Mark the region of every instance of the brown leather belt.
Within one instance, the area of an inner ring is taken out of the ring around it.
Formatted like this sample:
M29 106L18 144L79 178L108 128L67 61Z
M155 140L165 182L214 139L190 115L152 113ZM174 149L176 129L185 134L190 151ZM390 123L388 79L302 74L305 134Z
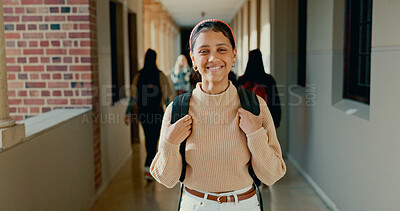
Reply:
M233 195L227 196L217 196L209 194L207 197L208 200L211 200L216 201L220 203L230 202L234 202L235 200L234 196ZM240 201L251 198L252 197L256 194L256 190L254 186L252 186L252 187L249 191L237 195L238 201ZM193 190L187 187L185 187L186 191L191 194L198 197L203 198L205 194L204 193Z

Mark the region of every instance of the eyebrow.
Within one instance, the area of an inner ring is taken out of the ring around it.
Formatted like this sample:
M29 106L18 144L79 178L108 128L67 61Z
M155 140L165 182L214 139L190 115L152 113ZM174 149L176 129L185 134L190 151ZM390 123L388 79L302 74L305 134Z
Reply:
M215 45L217 46L228 46L228 45L224 43L220 43L220 44ZM198 48L207 47L211 47L208 45L201 45L203 46L199 46Z

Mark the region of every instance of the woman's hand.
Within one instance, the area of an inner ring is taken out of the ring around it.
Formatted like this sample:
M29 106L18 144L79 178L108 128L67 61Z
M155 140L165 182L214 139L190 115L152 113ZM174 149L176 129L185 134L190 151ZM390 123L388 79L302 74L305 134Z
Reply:
M126 125L129 125L130 119L131 114L130 116L130 114L126 114L125 117L124 121Z
M240 108L238 109L239 121L239 126L246 135L250 134L256 131L262 127L262 120L261 115L257 116L254 115L250 112L242 108Z
M179 144L183 142L191 133L192 123L192 119L190 115L186 115L173 124L172 125L169 121L166 130L165 139L172 144L178 145Z

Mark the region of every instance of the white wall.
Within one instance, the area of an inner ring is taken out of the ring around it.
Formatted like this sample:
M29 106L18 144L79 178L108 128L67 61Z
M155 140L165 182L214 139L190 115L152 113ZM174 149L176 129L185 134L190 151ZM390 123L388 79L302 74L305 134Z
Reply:
M316 106L305 106L312 90L305 88L294 90L290 96L290 102L297 103L299 94L302 98L302 105L289 106L289 155L313 180L340 210L398 210L398 197L400 193L400 163L398 126L400 126L399 98L397 93L400 88L399 78L400 54L400 21L400 2L387 0L373 2L371 89L371 103L367 110L369 118L361 118L357 115L347 116L344 111L334 106L332 95L337 92L332 89L340 78L336 77L338 66L336 58L342 54L336 44L338 37L333 18L343 14L343 10L334 8L344 4L339 4L333 0L308 0L307 42L307 84L315 85L316 89ZM296 71L294 67L290 72L290 78Z
M130 126L123 125L124 115L127 104L127 100L122 100L114 105L111 102L111 54L109 24L110 24L109 15L109 0L101 0L97 5L97 14L99 14L97 18L98 36L98 55L99 61L100 107L101 141L102 177L103 181L100 193L106 187L108 183L131 153ZM127 15L128 9L136 13L137 16L138 50L139 69L143 64L143 52L142 5L142 0L118 0L123 4L124 30L124 42L126 43L124 51L124 55L125 73L129 72L128 30ZM125 85L129 88L129 82ZM130 74L124 74L127 76Z
M86 208L91 201L95 193L94 187L93 132L91 118L91 112L88 112L68 120L48 130L29 137L27 141L8 150L0 152L0 210L82 210ZM84 115L89 116L88 121L84 121ZM53 120L60 117L52 116ZM34 117L27 120L29 121L38 117ZM50 111L44 115L52 114Z

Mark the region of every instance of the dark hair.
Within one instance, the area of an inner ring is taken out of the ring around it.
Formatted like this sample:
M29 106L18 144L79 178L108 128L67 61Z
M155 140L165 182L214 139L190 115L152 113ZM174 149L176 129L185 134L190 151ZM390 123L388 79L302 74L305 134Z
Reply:
M231 44L233 49L235 49L235 41L233 33L230 27L225 23L219 20L208 20L204 22L200 22L200 24L196 26L195 27L192 32L190 41L189 42L190 49L193 53L194 42L195 43L200 33L207 31L212 30L215 32L221 32L225 35L224 36L228 38Z
M245 71L244 75L241 78L241 80L248 81L256 82L264 84L264 82L266 75L262 59L262 54L260 50L256 49L249 52L249 56L247 65Z
M138 83L138 87L141 87L143 83L144 84L152 83L158 86L160 85L159 78L159 74L160 70L158 68L156 64L156 59L157 55L155 51L151 49L148 49L145 55L145 59L144 66L140 71L140 74Z

